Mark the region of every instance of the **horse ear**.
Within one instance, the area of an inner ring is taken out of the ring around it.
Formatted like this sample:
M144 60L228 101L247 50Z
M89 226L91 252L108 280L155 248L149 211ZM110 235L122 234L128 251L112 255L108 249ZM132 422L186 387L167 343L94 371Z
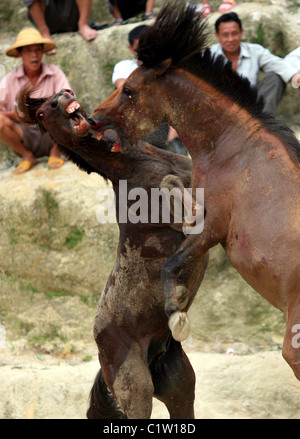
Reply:
M173 59L169 58L160 63L154 67L154 76L157 77L163 75L168 69L171 65L172 64L172 60Z

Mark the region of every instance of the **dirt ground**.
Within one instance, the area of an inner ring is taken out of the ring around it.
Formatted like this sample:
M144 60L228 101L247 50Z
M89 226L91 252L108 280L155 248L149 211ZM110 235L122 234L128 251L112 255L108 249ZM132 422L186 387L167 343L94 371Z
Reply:
M300 395L300 385L279 351L258 353L249 355L236 355L197 352L186 349L197 376L195 406L196 419L299 419ZM85 419L89 393L95 376L98 370L98 364L94 345L86 346L84 351L91 356L91 361L86 362L74 357L61 359L48 355L38 355L32 351L23 351L16 343L14 352L7 348L0 348L0 418L5 419ZM154 399L152 419L168 419L168 412L163 404Z

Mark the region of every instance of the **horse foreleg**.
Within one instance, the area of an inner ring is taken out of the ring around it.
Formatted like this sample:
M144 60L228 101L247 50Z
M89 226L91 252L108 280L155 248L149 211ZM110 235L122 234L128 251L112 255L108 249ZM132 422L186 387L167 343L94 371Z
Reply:
M154 396L166 405L171 419L194 419L195 378L195 373L186 355L181 346L181 344L171 339L169 348L166 353L156 359L151 367L152 377L154 384Z
M286 314L286 318L287 322L286 331L283 345L283 349L282 354L284 358L288 363L292 369L297 379L300 380L300 297L298 294L294 299L289 305L288 310Z
M170 175L166 175L160 183L160 189L167 190L167 193L171 194L170 199L170 210L175 220L174 224L169 225L177 230L181 230L187 236L193 228L197 227L202 230L204 217L204 206L197 201L192 195L190 191L184 187L182 180L178 176Z
M214 245L219 241L213 242L210 235L207 230L199 235L189 235L180 247L164 264L162 268L162 279L164 288L165 300L165 311L169 319L169 326L172 332L173 337L178 341L182 341L186 339L189 333L189 324L187 316L185 312L183 312L189 300L189 291L184 287L176 285L177 278L180 271L186 264L190 263L193 258L201 258ZM204 239L206 235L208 239ZM174 316L170 316L174 313Z

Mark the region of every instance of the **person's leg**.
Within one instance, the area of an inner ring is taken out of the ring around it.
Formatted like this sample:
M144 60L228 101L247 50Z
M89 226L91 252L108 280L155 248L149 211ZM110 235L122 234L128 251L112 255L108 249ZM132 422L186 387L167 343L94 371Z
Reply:
M146 8L146 0L138 0L134 2L128 2L128 0L112 0L110 3L110 10L112 6L112 13L117 21L121 18L123 19L121 20L127 20L135 16L140 13L145 12ZM117 24L119 23L115 23L113 24Z
M15 173L22 173L31 168L35 163L36 165L37 160L33 153L28 149L27 149L23 143L23 132L19 124L14 123L11 119L5 116L0 115L0 141L9 147L17 154L22 157L22 161L27 163L22 167L20 164Z
M43 37L46 38L52 39L50 31L48 26L46 22L45 15L46 7L44 3L40 0L37 0L33 2L29 8L29 13L34 23ZM48 52L48 55L54 54L56 53L56 49L55 48Z
M50 169L56 169L61 167L65 163L61 158L61 153L59 149L57 144L53 141L48 133L41 134L39 128L32 126L25 126L21 125L23 132L24 137L23 139L23 143L26 148L31 150L35 158L48 157L48 165Z
M211 14L211 7L209 1L210 0L203 0L202 13L203 16L205 17Z
M61 158L61 153L59 149L57 144L54 144L51 149L50 152L48 161L48 165L50 169L56 169L61 167L64 163L64 162Z
M112 6L112 15L114 16L115 20L113 23L114 26L122 24L123 20L121 13L117 5L113 5L115 6Z
M234 0L222 0L222 2L218 9L218 12L221 13L225 13L232 9L236 4Z
M268 73L262 81L258 88L258 98L263 97L265 102L263 111L272 115L276 115L277 107L285 91L286 87L285 83L280 76L274 73Z
M81 36L88 41L95 39L98 33L97 30L92 29L89 25L89 16L92 3L92 0L76 0L79 12L78 31Z
M153 11L155 0L148 0L146 1L145 10L145 17L144 17L147 21L147 19L151 19L155 18Z

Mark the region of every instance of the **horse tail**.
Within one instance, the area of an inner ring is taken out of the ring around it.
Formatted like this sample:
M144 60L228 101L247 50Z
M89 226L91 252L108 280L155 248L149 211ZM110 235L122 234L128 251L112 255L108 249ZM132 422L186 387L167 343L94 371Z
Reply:
M125 414L119 406L117 402L112 394L109 390L104 380L102 370L100 369L96 377L90 393L89 402L89 407L86 415L88 419L125 419L127 418Z

